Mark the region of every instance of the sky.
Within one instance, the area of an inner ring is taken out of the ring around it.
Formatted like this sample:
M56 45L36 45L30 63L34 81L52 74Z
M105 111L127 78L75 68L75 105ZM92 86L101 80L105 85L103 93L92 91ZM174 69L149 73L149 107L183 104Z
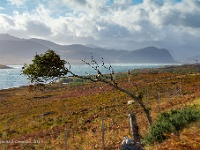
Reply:
M104 47L119 49L133 50L149 46L155 46L159 48L166 48L178 58L176 59L182 59L183 57L200 55L200 0L0 0L0 34L5 33L22 38L39 38L53 41L60 44L92 44Z

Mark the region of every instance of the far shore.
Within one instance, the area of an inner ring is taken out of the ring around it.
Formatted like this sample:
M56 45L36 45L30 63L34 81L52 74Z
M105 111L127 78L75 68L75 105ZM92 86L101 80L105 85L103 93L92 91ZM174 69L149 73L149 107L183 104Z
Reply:
M11 69L13 68L6 65L0 64L0 69Z
M200 64L166 64L168 65L158 67L156 68L141 68L130 70L129 70L122 72L118 72L115 74L127 74L132 73L130 74L147 73L152 73L167 72L178 72L178 71L186 73L187 71L188 73L195 72L199 72L200 67ZM59 82L55 82L57 83L68 84L75 81L74 77L70 76L66 77L68 78L63 77ZM13 87L5 88L0 89L0 91L3 90L8 90L12 89L21 88L28 86L29 84L25 85L17 86ZM14 68L7 65L4 65L0 64L0 69L11 69ZM79 82L83 82L82 80ZM79 81L78 78L77 80Z

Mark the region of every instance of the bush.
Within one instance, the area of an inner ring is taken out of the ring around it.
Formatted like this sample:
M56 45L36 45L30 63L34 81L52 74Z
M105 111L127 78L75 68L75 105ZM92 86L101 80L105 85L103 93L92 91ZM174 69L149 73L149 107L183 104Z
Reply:
M191 122L196 121L199 117L200 119L200 110L199 110L194 107L189 106L179 110L172 110L169 112L163 112L160 114L159 114L157 119L151 126L149 130L149 132L144 139L144 143L149 144L155 142L161 142L166 139L169 135L169 134L174 132L179 131L185 127L185 126Z

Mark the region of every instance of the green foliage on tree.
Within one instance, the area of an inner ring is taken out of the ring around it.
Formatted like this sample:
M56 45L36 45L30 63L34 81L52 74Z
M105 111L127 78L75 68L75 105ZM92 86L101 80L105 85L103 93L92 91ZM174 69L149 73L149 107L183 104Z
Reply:
M22 73L27 76L28 76L28 78L31 82L32 83L51 82L52 82L57 78L64 76L68 73L68 69L65 66L66 62L65 60L61 60L59 55L57 54L52 50L48 50L44 54L38 55L37 53L32 61L32 64L28 65L26 63L22 69Z

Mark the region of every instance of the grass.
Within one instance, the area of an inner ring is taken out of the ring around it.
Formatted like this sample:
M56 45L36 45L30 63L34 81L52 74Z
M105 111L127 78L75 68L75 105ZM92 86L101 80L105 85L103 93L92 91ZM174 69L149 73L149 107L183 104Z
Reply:
M0 90L0 140L14 140L23 141L28 140L33 141L36 139L41 142L36 143L18 144L0 144L0 149L5 146L9 149L18 149L22 146L31 149L63 149L65 146L65 130L67 130L67 144L69 150L80 149L87 150L102 149L101 132L101 122L103 117L105 121L105 149L119 149L122 140L124 136L129 136L129 124L127 115L128 111L127 101L131 99L129 96L110 87L101 83L83 82L75 79L75 83L66 84L64 85L56 84L46 87L46 91L37 90L30 93L27 87L16 88L5 90ZM198 72L193 72L195 66L192 66L191 70L183 66L184 68L178 67L176 72L174 67L172 71L163 69L153 70L148 69L131 71L129 78L125 75L121 74L116 75L117 82L120 86L135 92L139 91L143 93L143 101L150 109L154 121L158 119L157 115L166 112L171 112L171 110L181 110L187 106L195 104L199 105L200 89L200 76ZM148 132L149 126L144 114L138 104L136 103L129 107L129 111L135 113L138 120L142 140ZM187 133L194 141L198 141L198 137L193 130L188 128ZM159 144L149 145L143 145L150 149L155 149L162 146L165 141ZM160 111L158 108L158 91L160 94ZM180 88L180 78L182 82L182 93L177 92ZM170 132L167 140L170 140L173 133ZM180 132L185 131L185 126ZM196 133L200 136L199 132Z

